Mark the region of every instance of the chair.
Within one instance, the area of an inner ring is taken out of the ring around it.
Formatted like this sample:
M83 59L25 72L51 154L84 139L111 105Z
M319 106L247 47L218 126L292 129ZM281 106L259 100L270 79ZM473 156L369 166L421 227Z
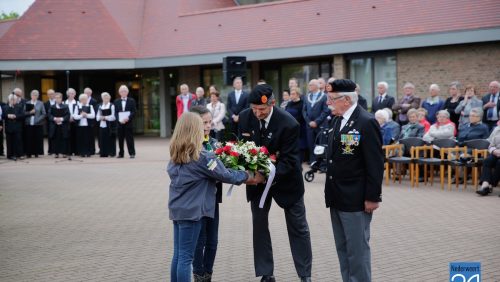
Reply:
M465 167L465 166L464 162L460 161L460 158L465 158L468 156L467 152L467 148L465 145L464 147L444 148L445 151L447 155L448 171L448 190L451 190L451 181L452 167L455 167L455 175L456 187L458 191L459 177L459 168L461 167ZM466 179L466 174L465 177Z
M472 168L472 183L476 191L478 186L479 168L482 167L484 160L488 155L488 149L490 144L488 140L484 139L475 139L473 140L465 141L464 144L468 149L472 149L472 161L466 164L466 168ZM467 173L465 173L464 178L464 184L466 189L467 181Z
M393 170L393 182L395 182L396 174L398 174L399 183L401 183L401 171L397 171L397 165L409 165L410 179L412 188L414 183L413 167L415 158L414 153L414 147L423 145L426 143L420 138L408 138L399 140L399 144L388 145L384 146L386 153L386 182L388 185L391 163Z
M428 165L431 169L430 180L431 178L431 186L433 185L434 175L434 166L440 165L440 177L441 189L444 189L445 167L447 163L446 149L456 147L458 143L453 139L437 139L432 142L432 145L427 145L415 147L416 162L417 164L415 167L415 174L417 178L419 175L419 165L424 165L424 177L425 185L427 185L428 177L427 178ZM440 155L436 158L434 155L435 150L439 150ZM420 182L416 181L417 188Z

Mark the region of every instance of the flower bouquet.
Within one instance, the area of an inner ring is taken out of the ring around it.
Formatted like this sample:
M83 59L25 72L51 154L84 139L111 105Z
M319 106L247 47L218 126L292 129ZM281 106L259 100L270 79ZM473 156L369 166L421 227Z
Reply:
M258 171L264 175L267 179L267 183L263 194L261 198L261 203L259 206L262 208L275 175L275 168L274 164L276 161L276 156L269 153L268 149L264 146L258 147L255 143L250 141L246 142L240 142L227 142L215 150L216 157L221 160L225 167L236 170L249 171L254 173ZM227 196L230 196L232 191L233 186L232 185L228 191Z

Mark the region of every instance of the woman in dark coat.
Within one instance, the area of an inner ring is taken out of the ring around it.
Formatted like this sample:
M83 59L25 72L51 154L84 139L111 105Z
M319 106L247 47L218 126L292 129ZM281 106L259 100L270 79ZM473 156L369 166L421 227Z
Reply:
M22 130L24 118L24 107L20 104L17 103L18 99L16 95L10 94L8 97L8 104L4 108L2 112L2 119L5 120L5 129L7 145L7 158L15 161L18 158L22 159L23 150L22 149Z
M300 125L300 134L299 141L301 154L301 162L304 162L304 157L306 153L307 146L306 131L306 124L302 112L304 104L301 99L301 95L299 87L295 87L290 90L290 97L285 110L293 116L297 121Z
M29 159L33 155L37 157L44 154L43 143L44 136L43 131L44 126L46 117L46 111L43 102L38 100L39 94L39 90L31 90L31 100L26 102L25 109L25 120L24 141L26 154Z
M114 157L116 154L116 135L117 127L115 113L115 108L114 104L110 102L111 98L110 94L106 92L102 92L101 96L103 103L99 105L97 113L97 120L99 128L100 157Z
M68 154L69 134L69 127L70 113L68 105L64 104L62 100L62 93L55 93L55 104L50 107L49 114L49 137L54 145L54 150L55 158L59 158L59 154L62 154L64 158Z

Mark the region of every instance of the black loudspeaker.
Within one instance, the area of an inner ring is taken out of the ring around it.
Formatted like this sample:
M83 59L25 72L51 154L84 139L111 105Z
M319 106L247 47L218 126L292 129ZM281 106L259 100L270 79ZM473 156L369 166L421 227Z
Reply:
M247 71L246 62L246 57L235 56L233 57L223 57L223 80L225 85L232 85L235 77L241 77L244 85L246 82L246 69Z

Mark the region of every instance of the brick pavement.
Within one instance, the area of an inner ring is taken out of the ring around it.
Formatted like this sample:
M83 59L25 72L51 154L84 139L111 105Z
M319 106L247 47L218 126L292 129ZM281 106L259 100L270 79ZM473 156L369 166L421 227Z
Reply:
M167 209L168 179L165 169L168 156L168 144L165 139L138 138L136 159L103 159L93 157L81 163L75 161L55 163L54 159L47 156L24 163L0 160L0 281L168 281L169 265L172 252L172 228ZM480 198L471 191L441 191L437 185L410 189L405 181L402 185L392 184L384 188L382 206L375 214L372 224L372 269L374 281L447 281L449 261L481 261L483 281L500 281L500 206L499 189L491 196ZM244 189L235 188L232 198L225 198L221 208L220 240L213 281L259 281L254 277L251 235L251 216L249 207L244 198ZM341 281L328 212L324 207L323 194L324 175L317 175L316 180L306 186L305 203L312 236L314 281ZM270 218L276 268L275 273L278 281L297 281L288 242L283 211L273 205Z

